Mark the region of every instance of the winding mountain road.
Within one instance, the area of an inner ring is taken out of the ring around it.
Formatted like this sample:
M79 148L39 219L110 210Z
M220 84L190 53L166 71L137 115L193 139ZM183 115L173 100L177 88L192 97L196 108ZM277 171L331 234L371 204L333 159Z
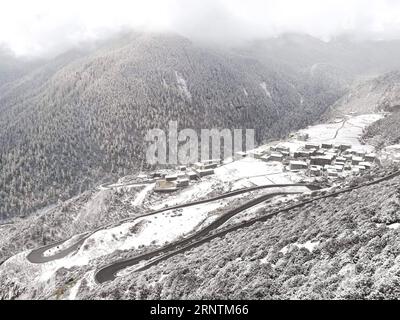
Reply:
M208 234L210 232L216 229L237 214L254 206L272 198L281 195L299 194L302 192L277 192L273 193L267 194L251 200L240 206L228 211L206 227L200 230L194 234L182 240L170 244L154 251L128 259L115 262L103 268L96 272L95 278L98 283L102 283L114 280L118 271L134 265L144 260L152 258L156 256L189 244L190 242Z
M342 121L342 125L337 129L333 138L334 139L336 139L338 136L339 132L343 129L346 124L348 120L349 119L346 119Z
M27 260L32 263L39 264L49 262L63 258L79 249L82 244L92 235L98 231L122 224L123 223L136 220L140 218L157 214L167 211L177 209L203 204L227 198L246 193L258 190L273 188L296 187L306 187L311 190L317 190L320 188L313 184L296 183L298 184L280 184L257 186L233 191L210 198L177 205L156 210L136 217L132 217L119 221L117 224L113 223L98 228L90 232L82 234L82 237L75 243L65 248L57 250L57 253L47 255L45 254L48 250L62 246L66 242L72 238L70 238L63 240L32 250L27 256Z
M95 280L100 284L105 282L114 280L118 272L128 267L135 265L144 260L147 260L160 254L165 253L160 257L159 257L137 269L135 271L142 271L167 259L208 242L215 238L222 237L229 233L248 227L258 222L263 222L268 220L282 212L286 212L313 202L319 200L337 196L354 190L373 185L392 179L400 175L400 171L395 171L395 172L379 179L352 187L346 188L330 194L317 197L299 203L276 211L261 217L251 219L211 235L201 238L202 235L206 235L210 231L217 228L214 226L209 226L208 230L204 229L192 236L183 240L154 251L128 259L121 260L108 265L102 268L95 273ZM252 201L260 203L266 200L268 195L264 195L247 203L238 208L232 210L226 213L234 215L237 210L245 210L247 206L251 207L251 203ZM170 248L173 252L167 252ZM269 194L270 196L274 196L274 194Z
M146 180L142 182L130 182L118 184L114 183L103 184L97 187L98 190L112 190L117 188L128 187L135 187L146 186L150 184L155 183L155 180L153 179L149 180Z

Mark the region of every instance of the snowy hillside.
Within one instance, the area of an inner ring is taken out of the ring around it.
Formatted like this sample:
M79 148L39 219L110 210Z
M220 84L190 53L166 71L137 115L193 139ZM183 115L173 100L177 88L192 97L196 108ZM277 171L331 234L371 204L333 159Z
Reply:
M99 186L99 188L67 202L40 212L26 219L2 226L1 241L4 258L16 253L0 266L1 293L3 298L80 298L103 293L97 279L101 277L117 279L106 284L108 289L115 282L122 286L138 272L155 272L159 263L164 264L178 256L173 251L192 246L197 249L196 243L216 233L247 224L279 209L296 205L315 196L307 185L317 185L325 191L317 191L317 195L342 189L352 183L359 184L355 179L365 176L357 171L342 172L335 175L311 176L309 170L292 170L290 162L267 161L263 158L256 158L249 156L240 159L228 161L215 169L213 175L207 176L172 194L158 194L153 192L154 183L147 183L141 178L121 179L118 183ZM272 148L287 148L293 154L302 150L309 144L351 145L353 152L372 153L374 146L362 144L360 139L366 127L383 117L382 113L347 117L329 123L312 126L295 133L285 141L261 146L249 153L257 154ZM321 240L311 239L286 244L278 251L284 255L304 249L311 253L321 246ZM123 268L118 267L112 275L107 272L117 261L131 261ZM269 264L270 257L259 257L260 265ZM24 241L14 242L22 232L25 236ZM258 222L252 228L271 226ZM308 135L307 141L301 141L298 137ZM210 240L203 243L211 246L216 240ZM279 213L273 221L281 221ZM41 244L47 244L43 249L38 248ZM23 247L28 250L18 253ZM150 271L136 271L143 268ZM371 169L374 173L378 167ZM148 267L148 263L156 268ZM288 216L283 212L282 217Z

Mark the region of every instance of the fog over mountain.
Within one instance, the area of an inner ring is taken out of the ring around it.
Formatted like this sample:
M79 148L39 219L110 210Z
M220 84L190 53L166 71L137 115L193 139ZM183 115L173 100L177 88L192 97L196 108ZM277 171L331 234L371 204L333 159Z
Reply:
M84 1L74 0L63 0L59 1L43 0L34 1L24 0L7 0L2 2L2 9L0 13L0 42L14 51L18 55L32 56L56 54L78 45L83 41L93 40L109 36L124 29L131 28L142 31L162 31L178 33L192 40L222 45L227 44L232 45L259 38L275 37L285 33L304 33L327 41L341 35L348 35L356 39L393 39L399 37L400 25L399 18L400 2L392 0L370 0L366 3L362 0L305 0L301 1L287 0L153 0L146 1L134 0L88 0Z
M392 0L277 0L110 0L36 0L5 0L0 9L0 299L400 299L400 266L400 2ZM149 144L144 137L154 128L167 133L170 121L178 122L178 130L188 128L198 133L203 129L254 129L256 148L190 164L150 164L146 156Z
M0 171L2 178L0 182L0 213L4 218L27 214L61 199L65 200L110 178L117 178L144 168L146 131L153 128L166 128L170 120L178 120L180 128L255 128L256 144L279 138L316 121L356 83L399 68L400 62L394 58L400 55L399 41L365 41L356 43L345 38L339 38L327 43L307 35L287 34L277 38L253 41L230 48L201 44L174 33L125 32L116 36L72 49L53 58L21 62L9 52L4 53L9 62L4 64L0 86ZM376 94L378 100L385 92L381 90Z

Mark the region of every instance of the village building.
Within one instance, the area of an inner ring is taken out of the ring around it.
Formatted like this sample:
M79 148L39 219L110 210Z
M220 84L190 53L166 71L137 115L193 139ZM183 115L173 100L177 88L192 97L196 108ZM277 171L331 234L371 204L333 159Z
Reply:
M338 148L340 147L336 147L332 149L330 149L329 153L331 154L335 154L333 155L337 156L342 154L342 151Z
M301 170L306 169L308 168L308 164L306 162L302 161L290 161L290 170Z
M311 164L313 165L317 165L321 166L330 165L332 163L333 159L333 157L328 155L324 155L326 156L315 156L311 157Z
M321 176L322 174L322 168L318 166L312 166L310 169L310 175L316 177Z
M214 164L221 165L223 161L221 160L223 159L209 159L207 160L202 160L201 162L204 164Z
M376 161L376 154L372 153L368 154L366 154L364 158L364 159L366 162L370 162L372 163Z
M317 149L319 150L315 150L313 153L313 155L320 156L322 156L326 154L326 150L324 149Z
M248 156L249 155L245 152L241 151L237 152L235 154L235 160L239 160Z
M352 170L352 166L349 164L345 164L344 169L346 171L351 171Z
M275 161L277 161L282 162L284 158L282 154L278 153L273 153L270 155L262 157L262 160L266 162Z
M310 158L312 156L317 155L317 152L320 155L324 155L324 153L320 151L322 150L316 149L301 149L296 151L300 157Z
M199 162L197 162L193 164L193 168L197 169L201 169L203 167L203 163Z
M185 178L186 179L181 179L177 180L177 186L180 187L184 187L189 186L189 179Z
M353 155L355 156L364 158L366 154L366 152L360 151L354 151Z
M370 162L360 162L359 165L366 168L367 169L371 169L372 165Z
M344 157L338 157L335 159L335 163L339 163L343 164L347 162L347 159Z
M310 149L314 149L316 150L320 149L320 145L311 143L307 143L306 145L305 143L305 149L310 150Z
M168 181L164 179L159 179L161 180L157 180L155 185L154 190L156 192L173 192L178 190L177 183L173 181Z
M347 160L347 161L351 161L353 157L354 156L350 154L346 154L346 155L341 156Z
M344 151L352 148L353 147L349 144L340 144L338 148L339 150L343 152Z
M343 172L344 166L343 165L335 164L335 166L334 167L337 172Z
M178 179L176 178L178 178L176 174L172 174L170 175L166 175L165 178L166 181L174 181Z
M318 169L322 171L323 170L323 166L316 165L312 165L311 164L310 169Z
M312 152L308 150L299 150L294 152L294 158L310 158L312 154Z
M357 174L361 172L360 171L359 168L355 167L354 168L353 166L351 170L353 174Z
M352 167L360 170L358 171L365 171L366 169L366 167L365 166L357 165Z
M289 153L290 153L290 148L285 146L278 146L280 145L276 146L275 151L282 153L282 152Z
M151 174L150 177L153 178L161 178L162 176L163 175L159 172L155 172Z
M202 168L201 169L205 170L210 169L214 169L218 167L217 163L207 163L209 164L204 164Z
M186 174L189 179L192 180L198 180L200 178L200 174L199 174L195 172L191 171L192 172L189 172Z
M213 169L218 167L218 164L214 162L206 161L201 161L203 162L198 162L193 165L194 168L198 170L202 170Z
M213 175L214 173L214 169L206 169L202 170L198 170L198 172L200 176L201 177L210 176L208 175Z
M365 160L361 157L359 157L353 156L352 160L352 164L354 165L358 165Z
M329 169L328 171L327 169L327 173L328 177L338 177L339 175L339 174L336 170L332 169Z
M251 150L250 155L256 159L260 159L265 155L265 151L252 151Z
M333 148L333 144L331 143L322 143L321 148L326 149L331 149Z

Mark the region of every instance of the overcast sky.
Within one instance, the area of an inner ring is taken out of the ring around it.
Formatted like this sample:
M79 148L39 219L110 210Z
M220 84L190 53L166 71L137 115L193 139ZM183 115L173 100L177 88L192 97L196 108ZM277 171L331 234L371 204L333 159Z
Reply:
M306 33L327 40L333 36L344 33L350 33L369 38L400 38L400 0L394 0L142 0L0 0L0 43L10 48L18 55L36 55L57 53L81 41L106 36L127 27L155 31L173 31L196 40L226 41L235 42L254 38L275 36L285 32L297 32Z

